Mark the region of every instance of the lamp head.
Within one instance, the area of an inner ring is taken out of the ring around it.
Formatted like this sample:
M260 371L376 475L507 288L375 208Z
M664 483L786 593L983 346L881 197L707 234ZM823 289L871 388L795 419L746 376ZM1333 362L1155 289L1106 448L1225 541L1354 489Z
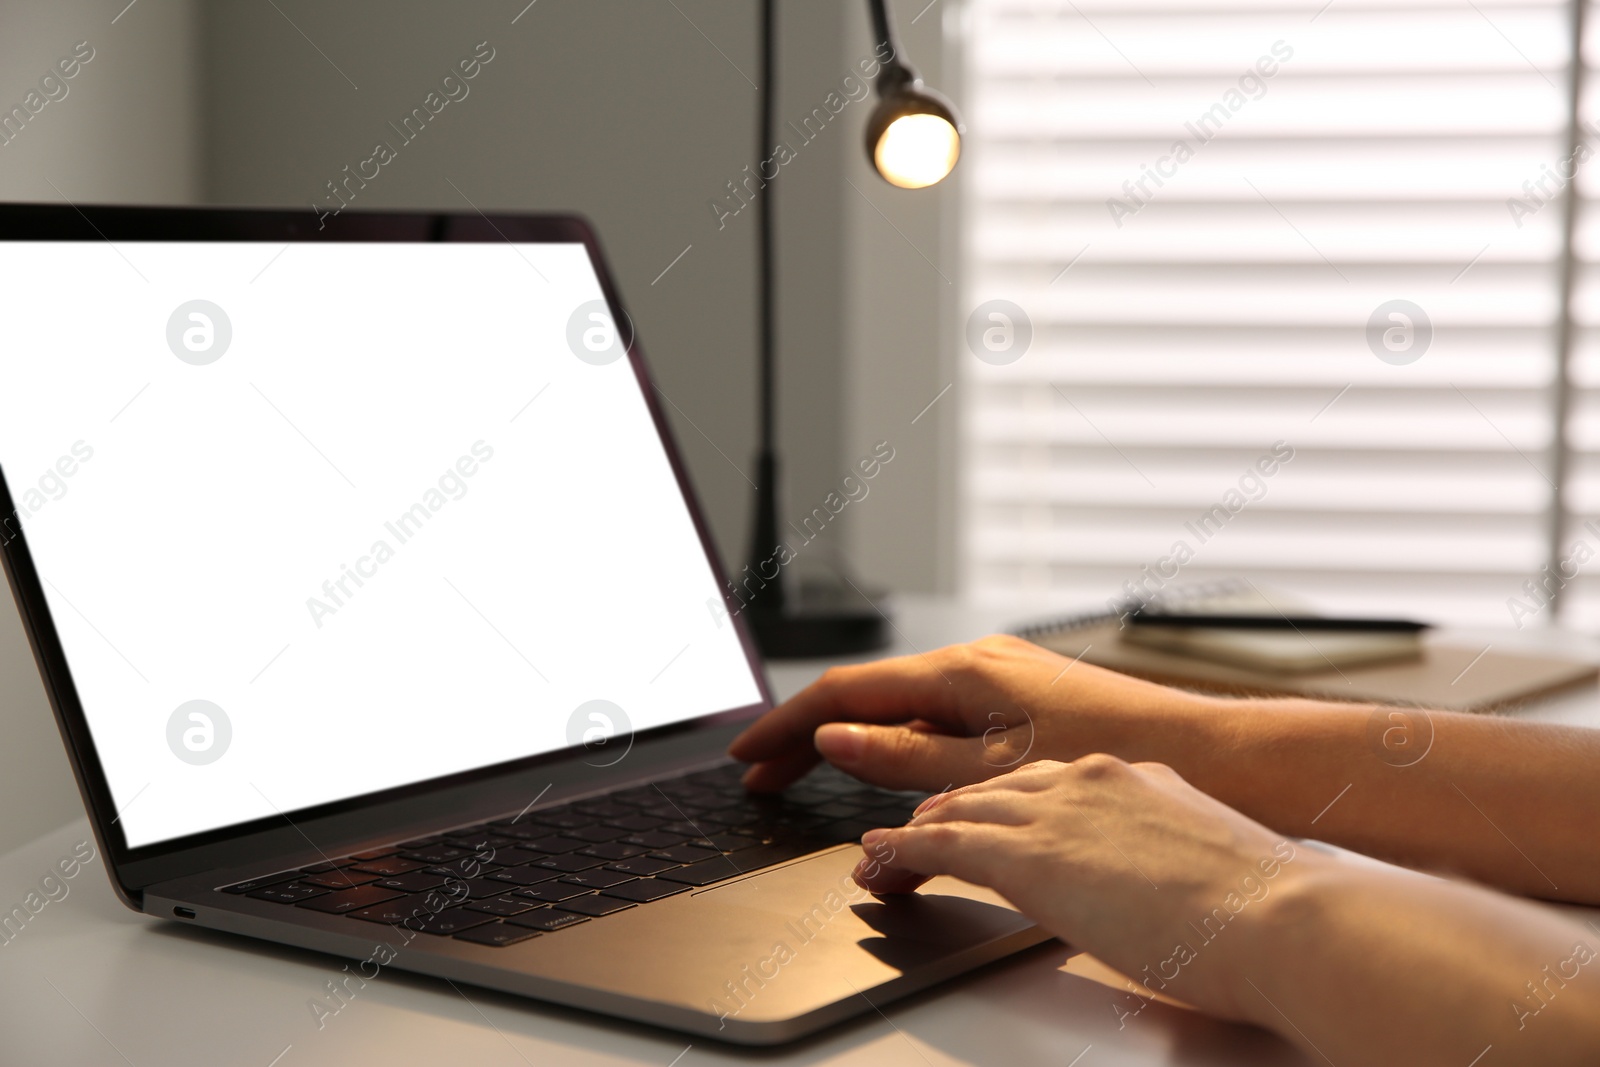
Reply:
M916 189L931 186L944 179L954 168L960 156L962 125L950 100L928 87L906 66L893 62L884 69L877 86L880 98L866 126L866 148L874 167L884 179L901 188Z

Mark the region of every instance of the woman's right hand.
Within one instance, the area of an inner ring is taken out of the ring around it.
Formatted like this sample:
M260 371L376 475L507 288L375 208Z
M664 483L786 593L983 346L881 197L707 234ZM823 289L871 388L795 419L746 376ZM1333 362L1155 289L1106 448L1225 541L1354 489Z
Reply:
M936 791L985 780L1041 758L1068 761L1089 752L1109 752L1129 760L1155 758L1154 746L1167 740L1178 722L1213 717L1213 703L1202 697L1146 682L1061 656L1020 638L998 635L928 653L830 669L816 682L751 725L729 746L732 757L753 764L744 781L754 791L779 791L825 760L859 779L888 788Z
M1165 765L1128 763L1095 753L1069 764L1043 760L984 782L929 797L905 827L869 831L855 876L860 886L881 895L912 892L931 876L946 875L994 889L1039 925L1146 986L1130 1010L1157 989L1215 1015L1284 1028L1243 980L1263 950L1271 951L1260 932L1279 909L1267 901L1329 862L1202 793Z

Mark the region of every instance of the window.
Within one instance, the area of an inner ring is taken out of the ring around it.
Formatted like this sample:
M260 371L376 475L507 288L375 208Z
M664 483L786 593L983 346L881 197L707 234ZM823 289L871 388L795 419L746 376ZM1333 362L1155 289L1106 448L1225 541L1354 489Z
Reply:
M964 368L963 585L976 600L1099 604L1121 591L1243 574L1330 611L1405 614L1459 624L1534 625L1556 614L1523 589L1585 539L1600 559L1600 482L1600 229L1579 206L1570 391L1561 370L1567 209L1561 175L1600 149L1600 128L1576 156L1570 142L1572 9L1561 2L1314 0L970 0L965 310L973 309ZM1600 580L1577 579L1562 594L1563 621L1600 623Z

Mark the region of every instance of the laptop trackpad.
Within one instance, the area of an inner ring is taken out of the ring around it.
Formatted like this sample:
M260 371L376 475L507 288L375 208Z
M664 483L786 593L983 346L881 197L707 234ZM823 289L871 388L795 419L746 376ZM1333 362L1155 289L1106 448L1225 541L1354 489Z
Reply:
M754 1040L779 1038L813 1028L800 1020L853 1015L846 1003L876 989L897 993L919 988L1043 940L1048 936L994 893L950 878L935 878L917 894L880 901L856 885L850 876L861 850L849 846L712 887L672 897L524 944L533 970L658 1005L676 1017L661 1016L660 1021L701 1029L678 1014L686 1010L714 1021L720 1036L735 1037L723 1027L786 1022L797 1029L749 1035Z
M898 972L911 971L1015 933L1034 925L991 891L947 878L934 879L917 893L880 899L862 889L849 876L861 852L848 847L697 892L693 897L698 905L714 905L716 913L753 921L774 935L774 947L787 943L798 956L803 947L826 945L836 950L851 945Z
M949 879L936 879L915 894L880 899L860 888L849 875L861 853L852 848L820 855L696 893L699 902L727 910L764 912L775 934L790 936L796 945L851 943L898 971L911 970L1033 925L991 892Z

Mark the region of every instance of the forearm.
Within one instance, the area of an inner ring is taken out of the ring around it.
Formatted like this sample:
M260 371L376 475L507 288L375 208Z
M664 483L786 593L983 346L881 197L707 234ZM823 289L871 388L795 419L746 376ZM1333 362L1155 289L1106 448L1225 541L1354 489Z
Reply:
M1406 865L1453 872L1518 893L1584 903L1600 903L1600 851L1592 842L1600 811L1600 731L1449 713L1398 712L1393 720L1389 709L1308 701L1219 700L1185 697L1161 729L1113 740L1126 758L1164 761L1205 792L1284 834L1322 839Z
M1542 907L1470 886L1392 870L1306 856L1307 861L1277 889L1238 943L1227 980L1240 1015L1285 1035L1317 1059L1340 1063L1425 1065L1474 1063L1491 1044L1494 1063L1593 1064L1600 1059L1600 936Z

